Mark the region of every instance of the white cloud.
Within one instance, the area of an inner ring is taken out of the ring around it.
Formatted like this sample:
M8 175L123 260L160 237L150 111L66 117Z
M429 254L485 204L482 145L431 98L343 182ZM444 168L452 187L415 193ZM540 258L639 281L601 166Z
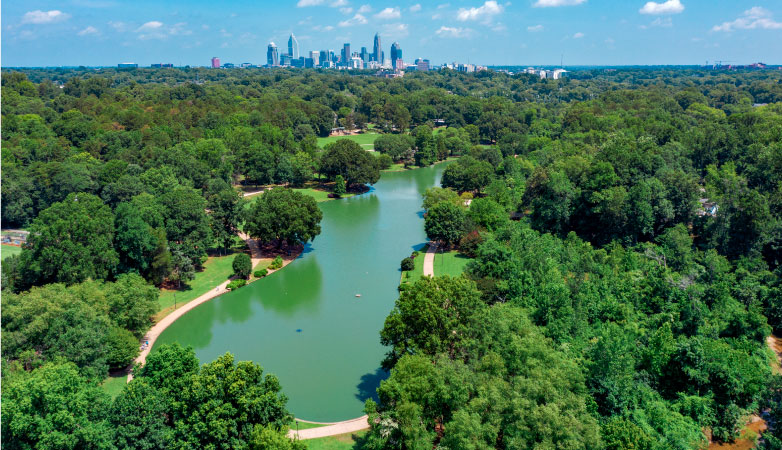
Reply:
M729 22L725 22L720 25L715 25L711 31L731 32L736 30L757 29L782 29L782 22L774 22L771 12L761 7L756 6L744 12L740 17L733 21Z
M340 12L345 15L348 15L352 13L353 12L353 8L351 7L342 7L344 8L340 8Z
M364 5L363 5L358 9L358 13L365 14L372 12L372 8L370 5L366 4Z
M584 37L585 35L585 34L581 32L578 32L573 35L573 39L580 39Z
M463 38L470 37L474 31L469 28L453 27L441 26L436 32L437 36L448 38Z
M97 34L100 32L94 27L92 26L87 26L87 27L77 33L79 36L83 36Z
M568 6L579 5L586 2L588 0L537 0L533 7L555 7Z
M348 1L346 0L336 0L332 2L329 6L336 8L344 7L348 5Z
M401 23L392 23L383 25L382 30L382 35L392 37L395 39L399 39L404 38L409 36L409 28L407 24Z
M378 19L397 19L401 17L401 12L399 8L394 8L388 7L373 16Z
M639 11L642 14L656 15L671 14L678 14L684 11L684 6L680 0L666 0L665 2L659 3L652 1L647 2Z
M127 24L123 22L118 22L110 21L106 23L116 31L119 32L125 32L130 30L130 26Z
M460 8L457 13L457 20L464 22L465 21L475 21L490 22L493 17L503 12L503 7L493 0L488 0L481 7Z
M355 14L354 17L348 20L343 21L339 22L339 26L342 27L347 27L357 25L362 25L367 23L368 22L365 16L364 16L360 14Z
M56 10L44 11L36 10L25 13L22 19L22 24L47 24L66 20L71 17L69 14Z
M423 7L419 4L414 4L416 5L412 5L409 9L409 11L414 13L420 11L422 8Z
M137 32L141 32L157 30L163 27L163 23L159 21L149 21L140 26L136 31Z
M303 7L307 7L320 5L324 3L324 0L299 0L297 4L297 7L301 8Z
M536 25L527 27L527 31L530 32L540 32L544 30L544 26L540 24Z
M328 32L333 30L336 28L333 26L329 25L325 26L317 25L313 27L313 30L318 31Z

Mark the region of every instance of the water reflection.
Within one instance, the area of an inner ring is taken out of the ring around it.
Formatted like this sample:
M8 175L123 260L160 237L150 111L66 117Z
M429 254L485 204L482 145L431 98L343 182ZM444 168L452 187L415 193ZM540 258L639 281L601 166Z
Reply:
M376 391L382 381L389 377L389 373L382 368L378 368L374 372L365 374L361 376L359 384L357 386L357 392L355 396L359 401L364 402L371 397L376 402L380 402Z

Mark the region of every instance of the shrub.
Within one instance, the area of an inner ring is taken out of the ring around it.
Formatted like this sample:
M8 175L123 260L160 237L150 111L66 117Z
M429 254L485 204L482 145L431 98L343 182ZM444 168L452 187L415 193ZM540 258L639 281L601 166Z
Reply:
M227 285L227 289L232 291L233 290L237 289L246 285L247 281L244 279L236 279L232 281Z
M417 257L418 255L419 257L420 252L418 251L413 251L411 255L411 259L412 257L413 259Z
M259 269L261 270L257 270L254 272L254 276L257 278L261 278L265 277L268 273L268 270L266 269Z
M475 257L477 249L484 242L484 238L477 230L473 230L462 238L459 243L459 249L460 253L470 257Z
M129 331L119 327L114 327L108 334L106 338L107 356L107 362L110 368L116 368L125 367L132 362L139 352L139 340Z
M405 257L401 262L401 270L404 271L410 271L414 269L415 268L415 264L412 258L408 257Z
M277 256L268 267L272 270L276 270L282 268L283 264L283 259L279 256Z
M377 159L378 165L381 170L385 170L390 168L392 166L393 162L392 158L389 155L385 154L380 154Z
M249 276L252 271L252 264L250 256L244 253L240 253L236 255L233 261L232 266L235 275L239 278L245 279Z

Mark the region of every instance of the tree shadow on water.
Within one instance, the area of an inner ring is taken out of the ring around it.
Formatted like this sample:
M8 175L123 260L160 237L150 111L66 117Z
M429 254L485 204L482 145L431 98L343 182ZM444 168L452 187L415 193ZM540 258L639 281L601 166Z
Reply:
M360 401L364 402L371 397L375 402L379 401L376 390L379 386L381 382L389 377L389 372L379 367L375 372L362 375L359 383L357 386L357 392L354 396Z

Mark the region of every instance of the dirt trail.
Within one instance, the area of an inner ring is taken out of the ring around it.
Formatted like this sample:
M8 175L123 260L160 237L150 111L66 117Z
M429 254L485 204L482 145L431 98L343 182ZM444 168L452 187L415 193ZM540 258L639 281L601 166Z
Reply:
M296 431L295 429L291 429L288 434L289 438L296 438L304 440L338 435L360 431L369 428L368 417L369 416L365 415L358 418L340 422L332 423L326 426ZM307 422L310 423L318 423L316 422Z

